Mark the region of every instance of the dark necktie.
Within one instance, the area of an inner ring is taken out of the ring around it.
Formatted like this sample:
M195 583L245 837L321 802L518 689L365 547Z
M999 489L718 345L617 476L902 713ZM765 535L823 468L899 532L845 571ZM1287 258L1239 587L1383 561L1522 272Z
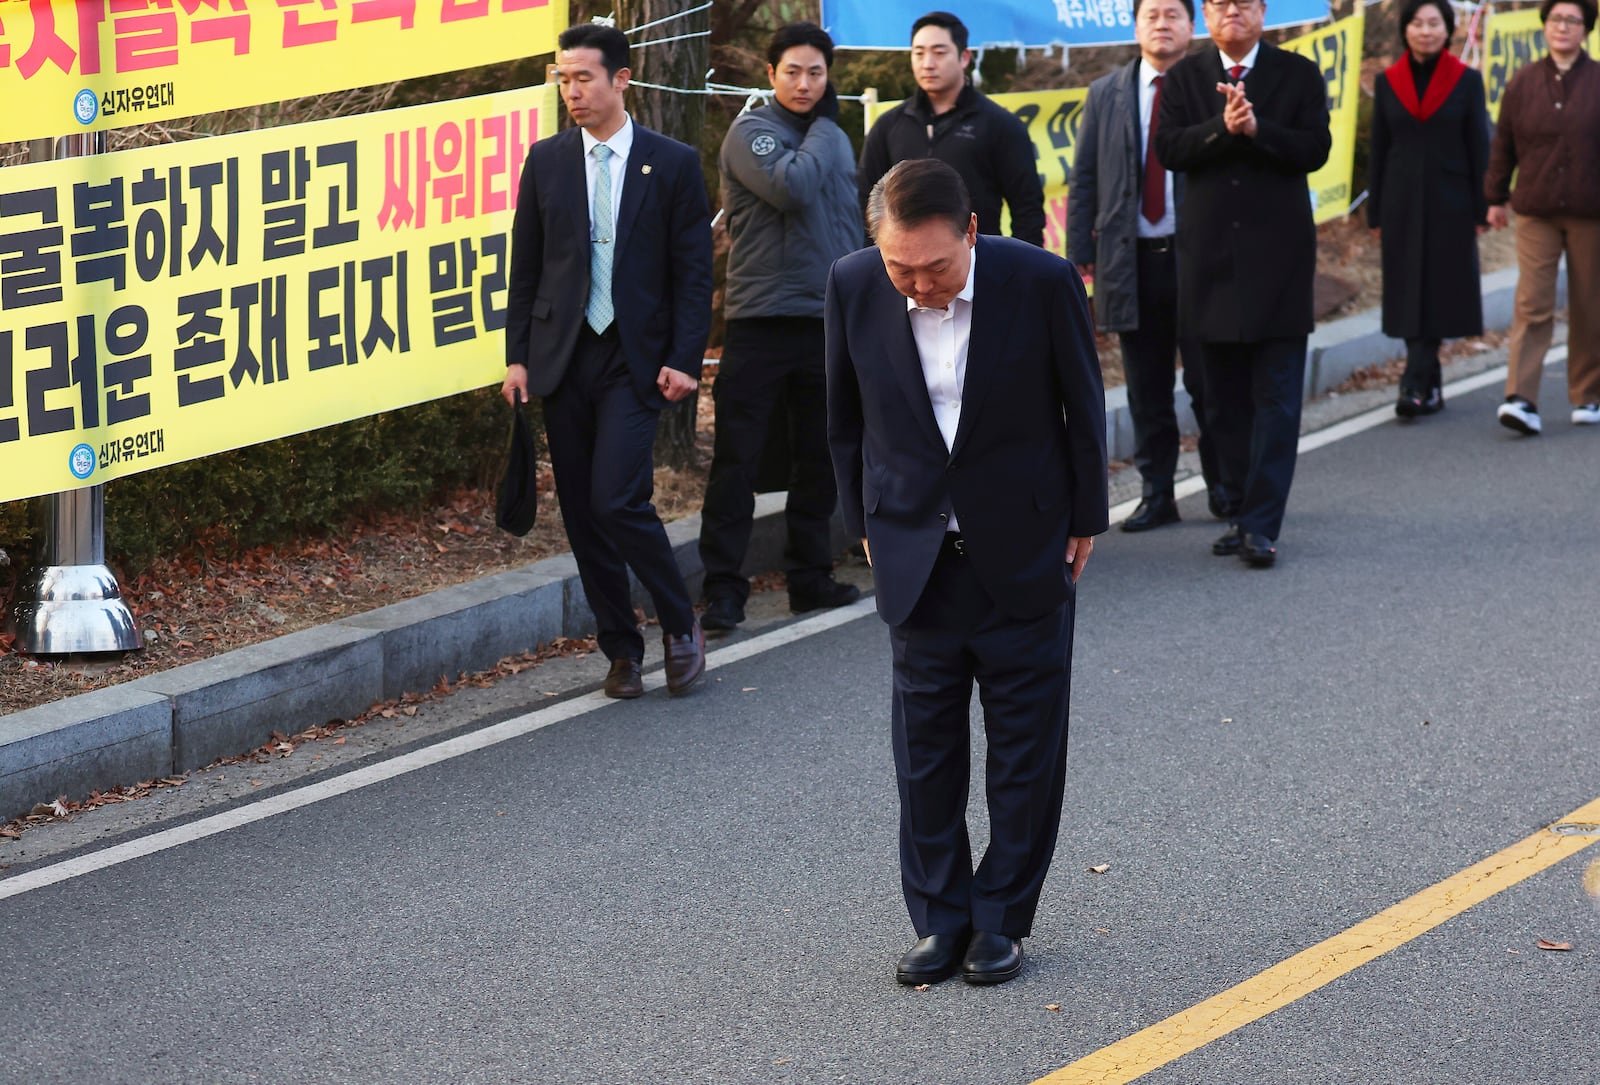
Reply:
M1245 66L1236 64L1230 67L1229 72L1232 79L1236 82L1241 80L1246 70Z
M1160 222L1165 215L1165 173L1154 150L1154 140L1158 122L1163 75L1156 75L1153 81L1153 91L1145 154L1141 211L1145 219L1153 224Z

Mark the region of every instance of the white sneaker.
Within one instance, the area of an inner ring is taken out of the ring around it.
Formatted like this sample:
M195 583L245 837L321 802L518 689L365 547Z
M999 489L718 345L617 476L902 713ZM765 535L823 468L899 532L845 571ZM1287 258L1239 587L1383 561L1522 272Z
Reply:
M1571 422L1576 425L1595 424L1600 424L1600 403L1591 402L1574 407L1571 413Z
M1497 417L1502 425L1525 435L1537 435L1541 432L1542 424L1536 406L1522 397L1512 395L1497 409ZM1600 415L1596 415L1596 421L1600 421Z

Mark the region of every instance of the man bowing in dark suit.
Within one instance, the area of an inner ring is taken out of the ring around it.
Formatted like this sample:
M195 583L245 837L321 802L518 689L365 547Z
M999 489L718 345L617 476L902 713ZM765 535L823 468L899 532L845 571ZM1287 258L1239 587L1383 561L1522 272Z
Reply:
M531 147L522 175L515 218L508 302L506 397L540 395L562 518L597 627L599 646L611 662L604 693L621 699L641 696L643 643L630 598L629 566L653 600L664 637L668 691L676 695L691 687L704 671L704 641L691 600L654 506L652 450L660 409L695 392L710 324L713 261L708 204L697 152L630 121L622 99L630 77L628 39L614 27L586 24L567 29L558 38L557 69L561 96L576 126Z
M1200 342L1207 430L1216 450L1221 484L1240 499L1236 520L1212 545L1213 554L1238 557L1255 567L1272 566L1295 466L1303 390L1307 335L1312 331L1316 236L1306 175L1325 164L1331 144L1325 80L1312 61L1262 42L1265 0L1204 0L1205 19L1215 46L1184 58L1167 71L1154 144L1161 165L1186 176L1186 197L1177 232L1180 334Z
M890 627L893 668L892 737L899 793L902 887L918 940L899 960L896 977L905 984L937 983L959 969L971 983L1000 983L1017 976L1056 841L1064 784L1075 584L1108 517L1103 389L1083 283L1071 263L1015 239L981 236L960 174L937 158L902 161L873 188L867 221L878 245L837 260L830 273L825 306L829 438L847 530L861 538L873 568L880 616ZM969 782L969 703L975 679L985 711L990 847L974 870L965 815Z

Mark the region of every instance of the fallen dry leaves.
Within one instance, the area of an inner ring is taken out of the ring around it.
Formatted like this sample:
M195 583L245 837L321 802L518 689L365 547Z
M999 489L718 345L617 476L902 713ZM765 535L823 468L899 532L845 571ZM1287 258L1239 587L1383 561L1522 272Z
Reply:
M1569 942L1557 942L1542 938L1536 940L1536 947L1541 950L1552 951L1569 951L1573 948Z
M22 655L9 634L0 639L0 716L155 673L528 564L568 549L552 485L542 492L539 521L528 537L517 539L495 528L492 492L462 489L435 506L412 513L384 513L355 519L328 535L226 555L202 543L193 552L158 561L134 577L117 569L120 586L143 635L146 647L136 652L84 662ZM699 510L709 455L709 435L701 435L702 461L682 471L657 469L654 501L665 520L679 518ZM14 564L0 566L0 606L13 592L21 570Z
M512 676L557 656L584 656L598 649L594 638L573 638L561 637L534 650L500 660L495 667L480 672L460 674L454 681L443 675L430 691L375 704L358 717L311 727L292 735L273 731L267 742L245 754L215 760L211 766L262 763L291 756L302 745L329 739L334 746L346 745L346 737L339 733L379 719L416 716L420 705L446 697L466 687L485 688L498 678ZM0 825L0 839L18 840L30 828L71 818L77 814L103 806L145 798L158 791L182 786L190 781L191 772L93 792L80 802L61 797L50 803L39 803L27 814ZM264 786L264 781L251 779L251 786Z

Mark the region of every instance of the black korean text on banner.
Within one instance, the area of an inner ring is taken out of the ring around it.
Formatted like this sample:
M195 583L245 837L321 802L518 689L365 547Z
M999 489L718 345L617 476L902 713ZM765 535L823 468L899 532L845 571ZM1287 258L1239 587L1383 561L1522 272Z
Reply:
M522 163L532 142L555 131L555 90L539 88L205 140L0 170L0 383L0 501L71 489L480 387L501 380L511 221Z

